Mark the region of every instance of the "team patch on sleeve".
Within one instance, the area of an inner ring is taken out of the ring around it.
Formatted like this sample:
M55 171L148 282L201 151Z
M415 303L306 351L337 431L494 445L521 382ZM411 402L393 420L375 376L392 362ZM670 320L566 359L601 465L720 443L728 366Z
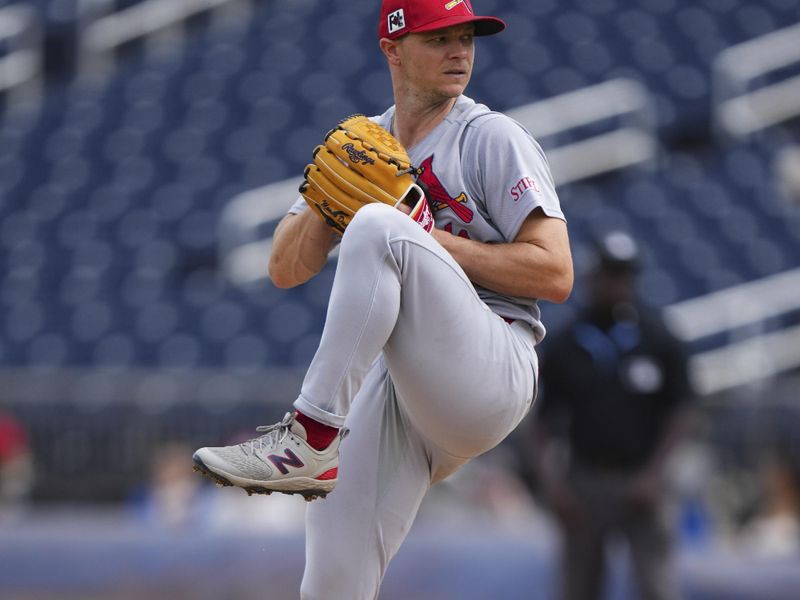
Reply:
M541 194L541 190L534 179L528 176L524 176L515 184L509 189L509 193L514 202L517 202L529 189Z

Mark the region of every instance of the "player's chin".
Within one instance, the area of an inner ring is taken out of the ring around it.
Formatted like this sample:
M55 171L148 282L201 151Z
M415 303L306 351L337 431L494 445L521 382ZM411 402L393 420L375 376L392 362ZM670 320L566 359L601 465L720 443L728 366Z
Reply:
M449 98L455 98L463 94L469 80L466 77L459 81L452 81L443 83L440 87L439 90L442 95Z

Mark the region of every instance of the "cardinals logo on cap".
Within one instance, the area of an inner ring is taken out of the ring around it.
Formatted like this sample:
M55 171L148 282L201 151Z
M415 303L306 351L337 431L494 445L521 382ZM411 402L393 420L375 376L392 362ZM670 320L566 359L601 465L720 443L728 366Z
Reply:
M460 4L464 4L465 8L469 11L470 14L473 14L472 8L470 4L469 0L452 0L445 4L445 9L449 11L451 10Z
M405 28L405 23L404 12L402 8L401 8L388 15L388 29L390 34Z

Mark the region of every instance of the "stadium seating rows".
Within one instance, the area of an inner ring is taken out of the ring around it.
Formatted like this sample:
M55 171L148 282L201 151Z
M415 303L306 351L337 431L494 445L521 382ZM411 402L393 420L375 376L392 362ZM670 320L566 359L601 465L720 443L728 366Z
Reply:
M236 193L299 173L324 131L340 118L355 111L377 114L391 102L389 80L373 39L374 1L324 2L294 0L291 7L272 1L255 3L253 19L195 29L185 46L164 57L133 50L126 54L118 72L103 82L55 85L38 113L5 119L0 128L0 244L2 254L0 362L7 365L210 366L245 368L304 365L310 360L324 317L325 290L331 280L330 269L312 286L283 293L266 284L243 290L225 281L219 270L215 238L220 211ZM655 97L660 133L666 143L709 129L710 63L723 47L800 20L798 3L784 0L743 3L732 0L597 0L485 1L479 9L500 14L510 23L507 34L480 41L471 96L502 110L620 75L641 80ZM755 144L725 146L706 139L704 152L668 149L657 169L632 171L568 186L560 191L577 246L597 227L625 225L646 241L649 267L641 289L653 304L663 305L796 266L800 218L771 183L770 156ZM54 10L57 0L36 3Z

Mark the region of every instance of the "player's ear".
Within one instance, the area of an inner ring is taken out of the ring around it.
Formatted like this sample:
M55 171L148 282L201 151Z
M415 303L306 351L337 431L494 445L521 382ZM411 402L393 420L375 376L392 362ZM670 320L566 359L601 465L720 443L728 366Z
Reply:
M380 48L389 63L397 66L400 62L399 50L400 48L400 40L391 40L387 38L380 38Z

